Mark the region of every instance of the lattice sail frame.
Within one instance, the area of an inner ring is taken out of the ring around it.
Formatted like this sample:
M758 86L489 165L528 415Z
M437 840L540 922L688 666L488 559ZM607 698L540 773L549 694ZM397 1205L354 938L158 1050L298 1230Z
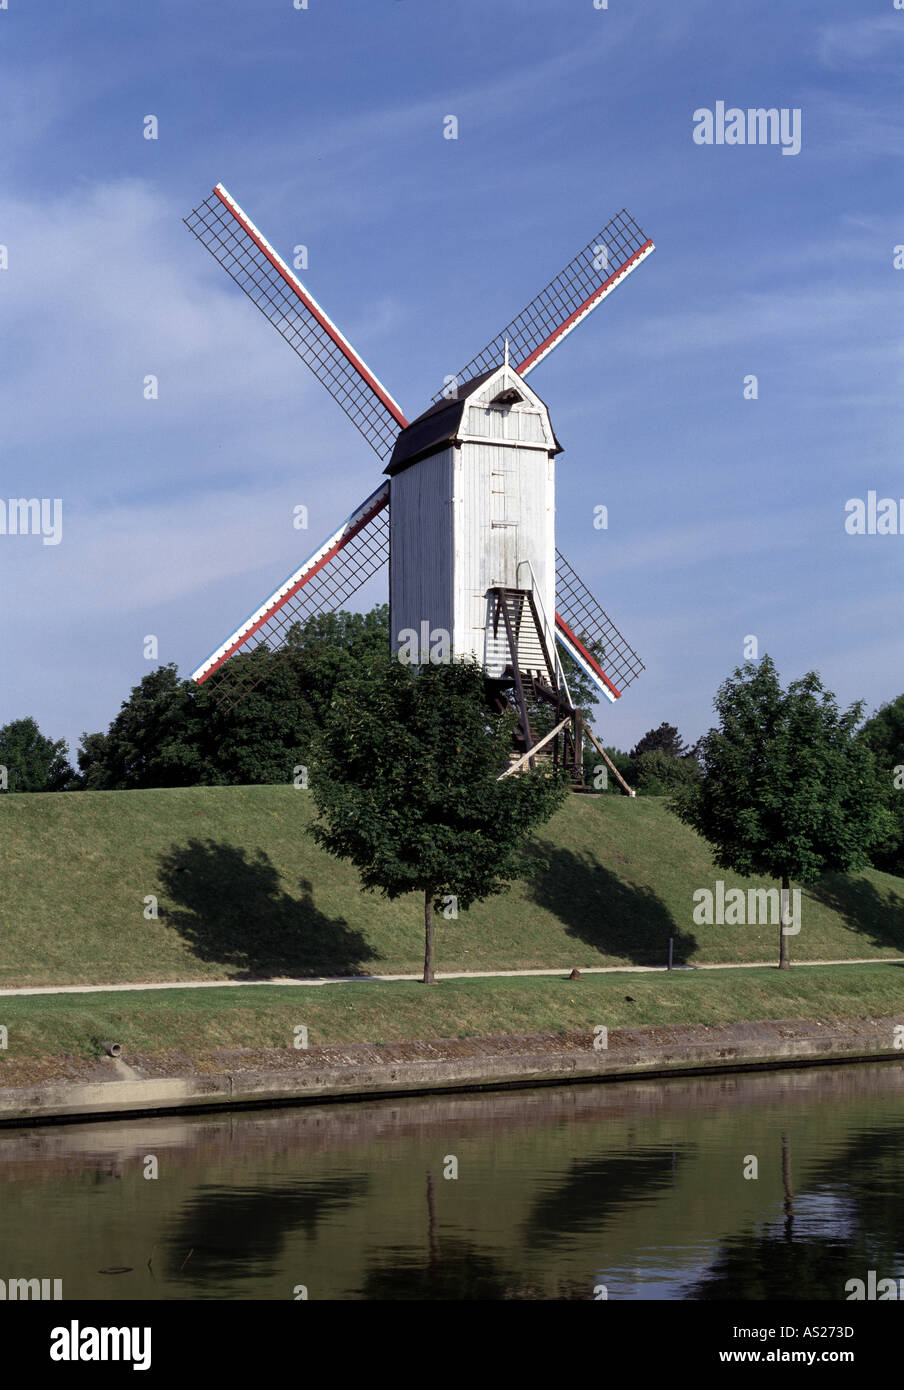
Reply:
M334 323L224 187L218 183L210 196L183 221L327 388L381 459L389 457L399 431L408 423L400 407Z
M455 380L463 383L498 365L506 350L519 375L526 376L655 249L654 244L623 208L521 313L457 374ZM432 398L436 402L448 395L448 385Z
M271 648L283 645L291 627L321 613L335 611L387 562L389 553L388 503L390 486L387 480L300 566L191 674L197 684L204 684L235 653L256 638L255 646L265 644Z
M620 698L623 692L645 668L639 657L562 554L556 550L556 639L576 661L608 700L613 701ZM587 650L586 643L599 643L605 650L599 661ZM605 662L606 670L602 670L601 661Z

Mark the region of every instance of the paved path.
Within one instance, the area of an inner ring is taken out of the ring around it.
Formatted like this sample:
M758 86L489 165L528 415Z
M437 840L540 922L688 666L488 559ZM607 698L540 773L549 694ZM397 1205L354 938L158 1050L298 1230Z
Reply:
M209 988L251 988L257 986L319 986L338 983L347 984L378 981L420 981L421 974L375 975L264 979L258 980L195 980L171 982L0 988L0 997L35 995L52 995ZM467 972L437 972L437 980L549 976L561 976L570 969L567 965L549 969ZM793 961L793 968L808 966L839 966L857 964L871 964L904 963L904 957L880 958L871 957L842 960ZM666 966L619 966L609 967L581 967L581 975L613 973L666 973ZM703 963L690 967L677 966L675 970L725 970L775 966L774 960L755 962L731 963Z

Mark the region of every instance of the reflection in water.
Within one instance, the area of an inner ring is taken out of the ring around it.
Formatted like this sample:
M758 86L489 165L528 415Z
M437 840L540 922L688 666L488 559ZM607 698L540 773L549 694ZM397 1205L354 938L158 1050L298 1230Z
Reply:
M852 1126L846 1137L814 1161L805 1193L792 1201L790 1185L790 1142L782 1136L782 1172L785 1195L783 1222L765 1219L726 1240L711 1268L689 1296L704 1299L759 1298L801 1299L806 1298L835 1299L842 1297L845 1283L852 1278L865 1278L868 1268L879 1270L879 1277L897 1277L904 1262L904 1199L901 1190L904 1119L897 1115L887 1123Z
M308 1182L300 1178L294 1183L263 1187L204 1187L181 1209L178 1222L166 1241L169 1256L167 1271L170 1275L181 1269L186 1249L192 1249L202 1256L187 1271L189 1283L207 1283L252 1276L257 1278L275 1271L290 1236L299 1229L310 1239L329 1215L362 1200L368 1189L368 1179L364 1175Z
M339 1105L0 1132L0 1175L5 1185L0 1226L0 1277L61 1277L64 1297L105 1299L291 1299L300 1284L312 1299L591 1299L601 1283L611 1298L845 1299L845 1282L875 1268L880 1279L904 1276L904 1070L898 1063ZM149 1154L158 1157L158 1179L145 1179ZM757 1157L757 1178L744 1177L750 1154Z
M557 1186L537 1199L524 1226L526 1242L535 1249L554 1249L575 1237L602 1230L635 1203L641 1203L661 1194L674 1184L676 1151L674 1144L668 1152L658 1147L611 1154L574 1161Z
M369 1300L498 1300L513 1296L518 1284L518 1277L514 1272L504 1269L500 1261L482 1251L473 1243L454 1237L446 1237L436 1251L427 1255L415 1247L388 1247L377 1253L354 1297Z

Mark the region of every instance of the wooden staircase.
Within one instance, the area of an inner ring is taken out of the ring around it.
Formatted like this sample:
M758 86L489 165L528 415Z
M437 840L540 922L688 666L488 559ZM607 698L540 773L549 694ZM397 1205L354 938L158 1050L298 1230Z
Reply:
M583 770L583 718L559 689L557 668L550 651L531 590L497 587L489 591L490 607L487 638L503 669L498 679L497 708L509 708L511 703L503 690L513 689L519 720L515 735L515 747L506 776L525 765L531 767L546 764L554 771L563 769L574 791L586 791ZM555 735L539 737L530 716L530 701L549 708Z

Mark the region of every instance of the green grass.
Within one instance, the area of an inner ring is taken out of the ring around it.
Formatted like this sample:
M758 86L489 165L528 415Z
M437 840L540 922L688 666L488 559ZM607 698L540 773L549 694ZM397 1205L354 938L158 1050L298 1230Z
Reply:
M409 973L422 968L422 907L415 897L394 904L361 892L355 870L321 852L304 832L313 811L309 794L289 786L0 796L0 833L3 845L0 985L103 983L330 974ZM669 935L676 937L676 959L688 962L771 961L777 957L778 927L694 926L692 893L723 878L730 887L748 884L713 867L707 846L654 798L572 798L539 837L549 864L539 879L438 925L439 969L448 971L664 963ZM803 930L790 941L792 960L889 958L904 953L904 880L870 870L859 876L831 878L803 895ZM146 896L158 898L159 918L144 918Z
M0 1000L0 1019L8 1029L9 1045L0 1062L0 1086L7 1063L64 1055L83 1058L97 1057L103 1038L122 1042L125 1058L141 1052L186 1052L196 1055L216 1047L282 1048L292 1052L294 1026L307 1025L310 1045L459 1037L504 1033L555 1033L630 1026L728 1023L756 1019L840 1019L894 1016L904 1011L904 966L880 964L818 967L781 972L771 967L721 972L595 976L574 983L566 978L529 978L442 982L433 988L410 982L362 982L314 987L262 986L241 990L217 988L76 996L19 996Z

